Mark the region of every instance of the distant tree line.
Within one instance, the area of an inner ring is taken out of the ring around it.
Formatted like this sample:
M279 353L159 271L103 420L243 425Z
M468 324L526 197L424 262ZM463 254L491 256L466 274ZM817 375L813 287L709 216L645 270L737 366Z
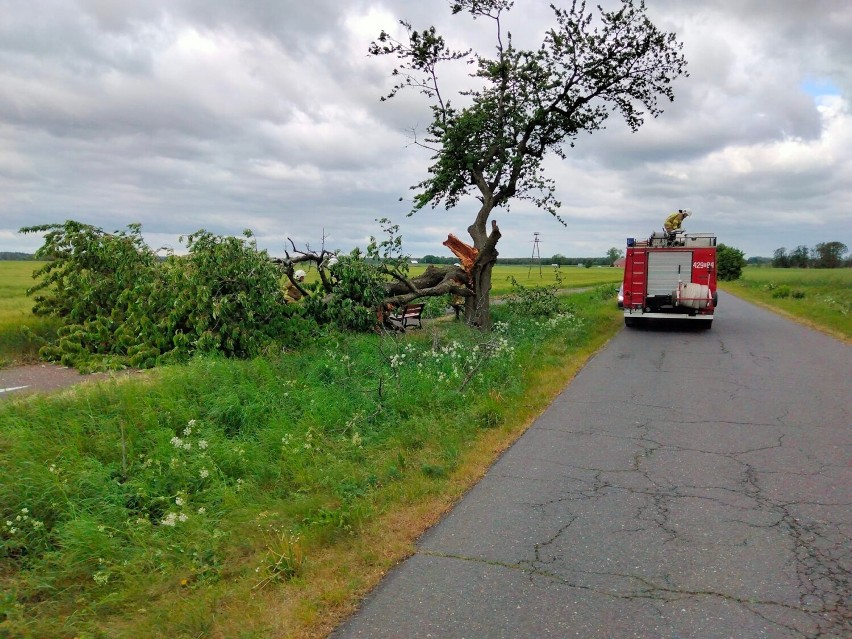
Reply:
M852 266L852 257L844 258L849 249L846 245L838 241L818 243L812 250L803 244L790 251L783 247L776 249L771 262L772 266L778 268L839 268Z
M597 266L612 266L613 262L623 255L623 251L611 248L606 257L566 257L558 253L550 257L542 256L540 262L547 265L554 264L562 266L582 266L586 267ZM446 257L431 255L425 255L417 261L423 264L453 264L459 260L455 257ZM527 265L539 261L539 257L507 258L497 257L497 264L510 265Z
M561 266L611 266L615 259L622 256L624 252L611 249L606 257L568 257L558 254L551 257L542 256L540 261L544 264L557 264ZM423 264L442 264L451 265L457 262L458 258L451 256L445 256L425 255L422 259L412 258ZM36 259L34 254L18 252L0 252L0 261L31 261ZM519 264L525 265L538 260L538 258L533 259L527 258L498 258L497 263L506 265ZM157 259L165 260L165 256L157 256ZM612 250L618 251L614 256ZM372 262L368 258L366 262Z

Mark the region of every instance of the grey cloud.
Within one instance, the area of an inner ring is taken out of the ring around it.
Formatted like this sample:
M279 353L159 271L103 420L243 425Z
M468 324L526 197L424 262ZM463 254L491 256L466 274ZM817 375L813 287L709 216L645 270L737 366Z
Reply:
M420 29L435 22L454 48L489 42L490 25L452 17L444 0L231 2L98 0L10 2L0 19L0 250L35 248L35 238L4 239L20 226L75 217L113 230L139 220L144 232L161 239L204 228L232 235L254 227L261 245L280 253L285 236L317 246L325 228L334 246L348 250L379 230L373 219L387 215L400 222L409 252L446 254L440 243L450 231L463 237L476 203L472 198L451 211L426 210L408 218L412 185L426 177L430 153L413 145L406 132L415 129L421 137L429 119L428 102L413 92L382 103L378 98L390 88L389 61L367 57L368 42L403 17ZM696 3L649 1L651 16L684 40L692 77L677 82L676 101L634 135L614 118L606 130L579 139L566 162L551 160L548 169L557 182L568 229L525 202L495 213L503 231L501 255L527 255L533 230L543 232L542 253L593 254L657 227L669 208L691 204L702 230L714 230L751 254L769 254L777 246L837 239L850 243L850 145L832 147L833 163L773 162L772 149L787 140L798 140L808 158L826 141L825 123L813 99L799 87L806 78L830 80L844 92L849 127L852 8L845 1L777 2L719 0ZM519 46L536 47L550 14L545 2L519 0L507 23ZM718 156L763 148L748 159L756 165L745 172L726 165ZM348 27L372 11L388 16L355 32Z

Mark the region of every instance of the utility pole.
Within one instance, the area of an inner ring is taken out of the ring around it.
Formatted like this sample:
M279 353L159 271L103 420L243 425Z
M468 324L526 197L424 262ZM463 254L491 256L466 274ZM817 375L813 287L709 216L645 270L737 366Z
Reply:
M538 262L539 272L540 278L542 278L541 260L539 246L540 241L539 238L540 232L534 232L533 248L530 266L528 272L528 279L529 279L531 272L532 267L534 263Z

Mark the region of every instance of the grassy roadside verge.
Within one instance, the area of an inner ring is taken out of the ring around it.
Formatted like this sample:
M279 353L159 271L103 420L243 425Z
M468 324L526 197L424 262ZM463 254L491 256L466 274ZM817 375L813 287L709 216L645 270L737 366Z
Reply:
M0 507L3 511L0 574L5 595L0 604L0 635L12 637L323 637L392 566L411 552L414 538L451 506L525 429L583 364L622 325L609 288L570 297L570 310L546 321L508 318L509 308L494 308L500 328L487 338L454 322L442 322L402 337L332 336L309 351L249 362L206 360L147 373L144 378L79 389L54 396L14 401L0 407Z
M721 290L729 292L800 323L833 336L846 342L852 341L852 301L848 292L852 289L852 269L784 269L747 267L743 272L741 279L733 282L720 282Z

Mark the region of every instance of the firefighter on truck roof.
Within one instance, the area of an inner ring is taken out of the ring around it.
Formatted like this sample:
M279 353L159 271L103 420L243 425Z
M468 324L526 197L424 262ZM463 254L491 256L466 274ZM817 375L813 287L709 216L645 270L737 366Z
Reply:
M691 214L691 209L679 209L678 211L668 216L664 222L663 227L669 242L674 240L676 232L682 229L682 221Z
M691 214L691 209L679 209L678 211L668 216L665 221L663 227L665 231L669 234L681 228L683 220Z

